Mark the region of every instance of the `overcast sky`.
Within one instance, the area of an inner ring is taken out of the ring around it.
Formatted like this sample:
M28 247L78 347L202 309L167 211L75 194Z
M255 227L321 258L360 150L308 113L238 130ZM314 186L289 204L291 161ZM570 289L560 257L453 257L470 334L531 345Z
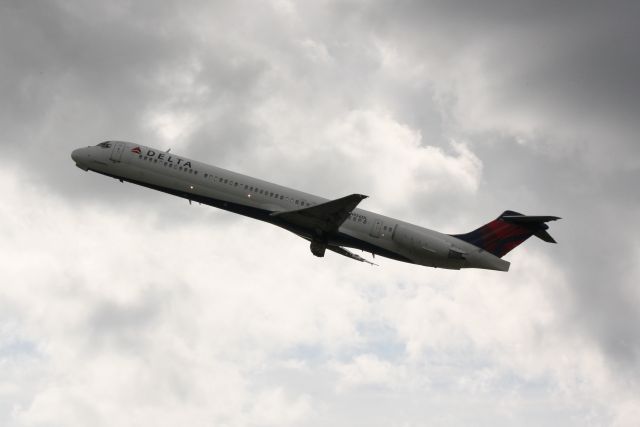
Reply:
M488 0L354 1L156 1L6 0L0 2L0 141L4 163L0 171L0 426L440 426L587 425L636 426L640 417L640 147L640 35L638 2ZM356 192L371 196L360 207L449 233L467 232L509 209L529 214L561 216L550 228L558 246L533 239L506 256L511 272L435 270L378 258L377 268L329 253L323 260L312 256L304 240L274 227L77 169L69 157L71 150L110 139L134 141L332 199Z

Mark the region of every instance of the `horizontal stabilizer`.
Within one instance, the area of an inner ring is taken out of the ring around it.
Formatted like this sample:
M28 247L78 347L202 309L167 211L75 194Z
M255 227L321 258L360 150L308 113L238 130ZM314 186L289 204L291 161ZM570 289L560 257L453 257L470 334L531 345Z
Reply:
M533 232L532 234L546 242L553 243L557 243L550 234L546 231L549 227L544 223L561 219L560 217L554 216L530 216L524 215L511 211L506 211L498 218L507 222L520 225L528 229Z
M499 217L509 222L526 224L527 223L536 223L553 221L561 219L560 217L552 216L536 216L516 215L510 214L512 215L506 215L504 214ZM506 212L511 212L510 210Z
M549 233L545 230L541 230L533 234L537 237L546 242L553 243L557 243Z
M508 210L493 221L471 232L452 236L472 244L497 256L502 257L531 236L535 236L546 242L552 243L556 243L552 236L546 231L549 228L546 222L558 220L560 218L556 216L528 216L512 211Z

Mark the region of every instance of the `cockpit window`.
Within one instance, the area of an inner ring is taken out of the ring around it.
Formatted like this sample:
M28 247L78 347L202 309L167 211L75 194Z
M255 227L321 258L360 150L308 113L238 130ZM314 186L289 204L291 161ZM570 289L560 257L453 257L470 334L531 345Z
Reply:
M106 148L111 148L111 143L108 141L104 141L106 142L102 142L96 145L99 147Z

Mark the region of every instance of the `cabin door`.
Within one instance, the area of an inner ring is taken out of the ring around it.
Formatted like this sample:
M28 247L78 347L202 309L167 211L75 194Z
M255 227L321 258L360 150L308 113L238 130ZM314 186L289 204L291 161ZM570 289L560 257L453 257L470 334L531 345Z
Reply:
M120 162L122 154L124 150L124 143L120 142L116 142L114 143L113 144L113 149L111 154L110 159L115 162Z
M383 221L375 219L373 223L370 233L371 237L380 237L382 224L382 222Z

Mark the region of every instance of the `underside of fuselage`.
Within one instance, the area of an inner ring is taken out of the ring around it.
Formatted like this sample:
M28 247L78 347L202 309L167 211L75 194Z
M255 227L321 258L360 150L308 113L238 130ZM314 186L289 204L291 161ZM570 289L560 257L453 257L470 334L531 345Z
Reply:
M199 203L245 216L265 222L280 227L301 237L307 240L312 240L315 238L314 231L306 228L296 226L271 215L273 211L253 207L209 197L202 196L161 186L156 185L133 179L126 178L100 171L92 170L97 173L122 181L124 181ZM361 250L372 254L381 256L395 260L410 263L414 263L411 260L398 254L373 244L338 231L338 232L325 236L327 245L342 246Z

